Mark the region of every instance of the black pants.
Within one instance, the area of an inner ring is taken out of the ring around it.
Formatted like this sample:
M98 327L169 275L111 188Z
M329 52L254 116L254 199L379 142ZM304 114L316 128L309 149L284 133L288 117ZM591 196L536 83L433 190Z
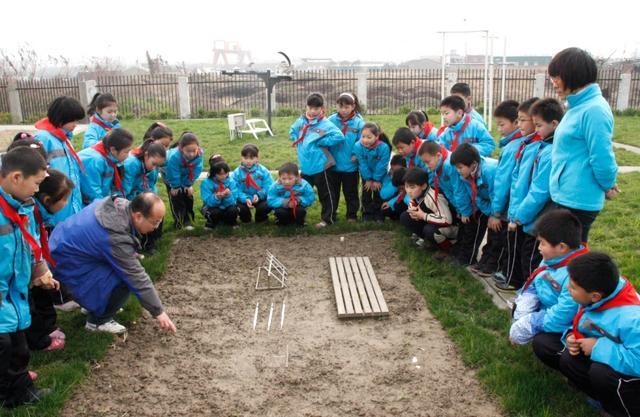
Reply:
M335 192L334 192L331 179L331 174L327 169L317 174L311 175L303 175L302 177L311 185L316 187L318 193L318 197L321 205L321 220L327 224L333 224L335 219L334 214L337 210L337 205L334 199Z
M13 333L0 333L0 404L6 407L13 407L21 404L26 400L27 390L32 388L33 384L28 374L28 366L30 355L25 333L21 331Z
M590 229L597 216L599 215L599 211L587 211L575 209L558 204L559 203L552 202L549 207L549 209L567 209L578 218L582 226L582 232L581 241L587 244Z
M539 265L542 260L542 257L538 250L539 243L536 237L522 231L523 236L521 257L521 261L523 282L518 285L514 284L517 288L520 288L531 274Z
M56 326L57 314L54 305L52 295L59 293L56 291L48 290L37 287L33 287L29 292L29 300L31 319L31 325L25 332L28 345L31 350L42 350L49 346L51 342L50 333L56 330Z
M192 224L195 217L194 208L193 210L194 201L193 196L188 195L185 188L180 188L177 195L173 196L169 191L169 197L172 213L174 220L174 225L177 229L181 229Z
M304 226L305 222L306 214L306 209L300 206L296 207L295 217L294 214L293 209L281 207L274 210L274 212L276 219L276 223L280 226L287 226L295 223L296 225L300 226Z
M543 332L534 336L532 343L532 347L535 354L545 365L559 371L559 366L560 358L565 348L561 340L562 333L555 333Z
M481 258L479 262L482 269L487 272L495 272L501 270L504 262L505 264L507 256L505 245L506 241L507 227L508 223L503 221L501 229L498 231L494 231L490 229L487 229L487 242L483 249Z
M457 242L453 253L459 264L466 265L470 265L476 263L480 244L482 243L487 227L488 216L478 210L474 215L470 217L468 224L460 223Z
M506 251L506 258L502 265L501 271L509 284L513 284L515 287L520 288L528 277L529 276L523 277L523 268L521 263L522 255L522 247L525 233L523 231L521 226L518 226L514 232L505 231Z
M330 171L332 183L334 205L333 220L337 220L337 214L340 198L340 194L341 188L346 202L346 218L355 220L360 207L360 202L358 193L359 189L359 174L357 171L353 172L348 172Z
M400 202L395 204L395 209L387 208L383 210L382 211L384 217L388 217L392 220L399 220L402 213L406 211L408 207L407 206L404 202Z
M213 207L203 206L201 211L207 222L206 225L209 227L214 227L220 224L224 224L226 225L233 226L237 224L238 209L239 208L235 205L228 207L224 209Z
M255 207L255 222L258 223L266 221L268 219L268 215L271 210L266 201L267 200L262 200L252 205ZM238 203L238 207L240 220L244 223L250 223L252 219L251 209L244 203Z
M362 199L362 220L367 221L383 221L384 217L381 206L382 206L383 201L380 195L379 191L368 191L364 189L364 182L363 180Z
M444 246L434 236L439 233L440 226L430 224L425 221L416 220L412 219L407 211L405 211L400 214L399 220L401 224L405 227L412 233L414 233L421 238L434 244L438 246Z

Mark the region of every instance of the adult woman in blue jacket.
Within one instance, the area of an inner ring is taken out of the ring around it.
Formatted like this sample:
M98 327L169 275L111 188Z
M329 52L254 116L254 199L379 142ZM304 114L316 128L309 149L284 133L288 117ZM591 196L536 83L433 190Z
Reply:
M619 190L616 184L617 166L613 151L612 140L614 121L611 110L596 81L597 77L597 66L594 59L585 51L578 48L568 48L555 55L547 69L557 94L569 104L567 110L556 130L551 156L550 195L555 206L569 209L582 222L582 240L586 243L591 225L603 207L605 198L613 198Z

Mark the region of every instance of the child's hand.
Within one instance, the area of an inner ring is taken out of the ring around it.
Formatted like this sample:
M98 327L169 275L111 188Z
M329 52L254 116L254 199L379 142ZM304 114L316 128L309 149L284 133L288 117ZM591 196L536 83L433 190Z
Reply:
M390 204L389 206L388 202L384 202L381 206L381 209L384 210L390 209Z
M576 339L573 333L570 333L566 338L567 348L569 349L569 353L573 356L575 356L579 355L581 350L580 345Z
M427 214L418 207L409 212L410 217L414 220L423 221L425 220L426 215Z
M509 222L508 225L508 231L511 232L515 232L517 228L517 223L513 222Z
M590 338L586 338L580 339L576 341L579 345L583 353L587 356L591 356L592 351L593 347L597 341L597 338L592 337Z
M180 190L179 188L174 188L170 189L170 192L171 196L176 197L178 194Z
M372 183L371 187L372 191L379 191L381 188L382 184L380 182L376 181L372 181L371 183Z
M259 202L259 198L258 195L254 195L253 198L253 202L254 204Z
M224 195L225 197L230 195L231 194L231 190L228 188L227 188L223 191L222 195L223 193L223 197Z
M621 191L617 184L615 184L614 187L613 187L607 191L605 195L607 199L612 199L616 197L619 192Z
M248 206L246 207L253 208L253 205L251 200L250 199L246 199L245 202L245 204Z
M464 224L465 224L469 223L470 219L470 217L462 215L460 218L461 222Z
M491 216L488 220L488 228L493 231L497 232L501 230L502 225L501 221L497 218L493 216Z
M289 199L288 203L287 204L288 208L292 208L294 207L294 203L293 200Z
M186 192L189 197L192 197L194 192L193 188L191 185L190 187L186 187Z
M358 160L356 156L354 155L351 156L351 161L354 163L356 163Z

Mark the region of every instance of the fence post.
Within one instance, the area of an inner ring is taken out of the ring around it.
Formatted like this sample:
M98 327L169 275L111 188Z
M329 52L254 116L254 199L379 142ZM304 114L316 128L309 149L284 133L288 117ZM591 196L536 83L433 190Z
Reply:
M357 84L357 94L360 104L366 107L367 106L368 72L367 68L356 72Z
M272 86L271 105L272 114L275 114L277 110L276 94L277 92L277 84L275 84Z
M20 100L19 92L17 88L17 81L13 79L8 80L6 89L8 98L8 102L11 118L12 124L18 124L23 122L23 117Z
M182 119L188 119L191 117L190 94L187 76L180 76L177 78L178 82L178 91L179 117Z
M80 102L82 106L86 109L91 101L94 95L98 92L97 87L97 81L93 80L78 81L79 94Z
M450 72L446 74L446 84L445 97L447 97L448 96L450 91L454 84L455 84L459 81L457 81L458 76L457 72Z
M541 98L544 96L546 75L543 73L536 73L535 76L533 93L533 97L537 97Z
M616 110L620 111L624 111L629 107L629 103L631 86L631 73L623 73L620 77L620 81L619 86L616 106Z

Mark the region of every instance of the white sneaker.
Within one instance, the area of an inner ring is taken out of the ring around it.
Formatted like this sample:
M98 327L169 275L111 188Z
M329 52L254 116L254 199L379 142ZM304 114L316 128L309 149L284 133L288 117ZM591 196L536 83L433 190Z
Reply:
M89 313L89 311L83 307L81 307L80 310L81 314L86 315L90 314Z
M72 300L65 303L57 305L53 305L56 310L68 312L68 311L72 311L76 309L80 308L80 305L76 302Z
M109 321L100 325L97 325L87 322L84 328L90 331L94 331L106 332L114 334L122 334L126 332L127 328L114 320Z
M184 227L184 230L189 231L193 231L194 229L195 228L191 225L188 225Z

